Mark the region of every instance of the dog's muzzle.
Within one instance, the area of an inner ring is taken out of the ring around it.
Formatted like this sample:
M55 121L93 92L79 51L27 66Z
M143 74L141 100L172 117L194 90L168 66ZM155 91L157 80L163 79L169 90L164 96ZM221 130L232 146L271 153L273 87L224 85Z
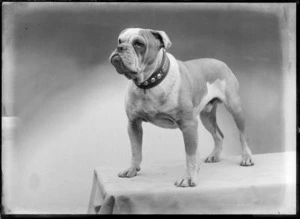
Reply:
M116 53L113 55L112 54L111 60L110 60L112 64L117 70L118 73L123 74L125 73L121 70L124 69L124 65L120 56Z
M132 71L127 68L124 64L122 60L122 59L118 53L116 53L111 56L110 60L112 64L116 69L116 70L119 74L123 74L129 79L135 79L137 74L137 72Z

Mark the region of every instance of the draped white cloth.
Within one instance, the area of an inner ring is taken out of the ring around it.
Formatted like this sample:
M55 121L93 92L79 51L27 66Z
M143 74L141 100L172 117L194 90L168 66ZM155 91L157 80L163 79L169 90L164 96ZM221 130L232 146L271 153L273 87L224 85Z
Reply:
M294 214L296 211L296 152L286 152L284 153L278 153L254 155L255 165L251 167L245 167L239 166L240 157L223 157L219 163L201 163L198 186L191 188L178 188L173 184L180 175L184 173L185 166L183 162L161 164L155 164L143 168L135 178L119 178L117 175L120 169L103 167L95 170L89 206L88 213L93 214L210 214Z

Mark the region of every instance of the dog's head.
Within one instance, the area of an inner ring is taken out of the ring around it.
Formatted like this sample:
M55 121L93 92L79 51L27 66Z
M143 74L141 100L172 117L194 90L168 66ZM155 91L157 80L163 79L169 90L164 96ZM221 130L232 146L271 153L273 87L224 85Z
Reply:
M164 31L160 31L148 29L132 28L128 28L121 32L118 38L118 44L116 50L112 53L110 57L110 61L116 69L118 73L123 74L129 79L135 80L140 84L144 79L144 73L151 70L154 70L156 64L159 51L163 48L167 49L171 46L171 42L169 38Z

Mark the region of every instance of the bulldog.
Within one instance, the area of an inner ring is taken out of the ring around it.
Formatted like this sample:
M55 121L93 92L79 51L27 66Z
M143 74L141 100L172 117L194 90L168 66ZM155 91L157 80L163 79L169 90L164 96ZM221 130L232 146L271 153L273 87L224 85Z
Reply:
M216 116L217 105L223 103L233 117L239 132L242 154L241 166L250 166L254 165L251 151L248 145L245 130L245 119L239 93L239 83L229 67L224 62L214 59L206 58L184 61L177 60L174 56L166 51L172 44L168 36L164 31L136 28L129 28L122 31L119 36L117 48L111 54L110 61L118 73L123 75L130 80L125 100L125 106L128 122L127 127L131 145L132 157L130 167L118 173L118 177L134 177L141 170L142 152L142 139L143 135L142 122L148 122L163 128L180 129L183 135L186 155L186 170L183 176L174 183L178 187L193 187L197 185L199 168L199 159L197 151L198 145L198 115L206 129L210 132L214 140L214 148L205 160L206 163L219 162L222 149L222 143L224 136L217 123Z

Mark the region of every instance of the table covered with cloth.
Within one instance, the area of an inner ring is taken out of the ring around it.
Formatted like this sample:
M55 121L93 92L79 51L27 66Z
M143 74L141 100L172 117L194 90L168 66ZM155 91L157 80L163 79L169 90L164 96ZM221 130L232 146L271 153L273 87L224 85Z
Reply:
M184 161L177 162L161 163L150 165L144 165L136 177L130 178L119 178L117 175L121 168L107 167L100 167L95 169L91 194L88 209L88 213L93 214L294 214L296 211L296 152L285 152L283 153L275 153L254 155L255 166L245 167L239 166L241 156L222 157L220 162L216 163L207 163L201 162L199 176L199 181L197 187L188 187L184 188L175 186L174 182L183 175L185 169L185 165Z

